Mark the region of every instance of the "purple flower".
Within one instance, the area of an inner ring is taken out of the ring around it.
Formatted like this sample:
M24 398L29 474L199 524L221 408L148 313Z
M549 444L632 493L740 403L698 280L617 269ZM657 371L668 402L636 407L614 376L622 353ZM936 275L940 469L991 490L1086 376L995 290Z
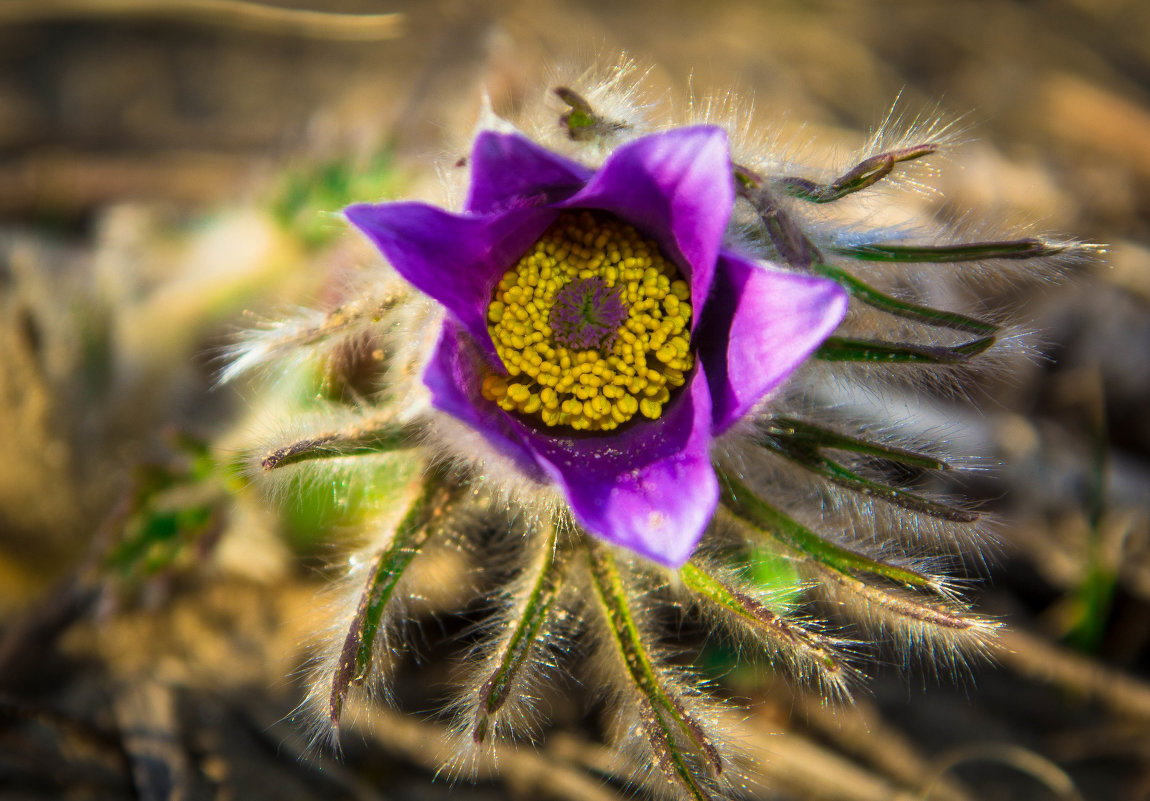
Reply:
M768 269L720 247L736 200L726 136L718 127L690 127L644 137L620 146L597 171L567 160L516 134L482 132L474 144L470 192L462 215L419 203L359 204L346 209L347 218L361 229L409 283L447 308L448 314L423 378L436 408L474 428L530 478L559 487L579 525L596 536L673 567L687 561L713 515L719 492L710 452L711 444L792 373L838 325L848 305L845 291L829 280Z

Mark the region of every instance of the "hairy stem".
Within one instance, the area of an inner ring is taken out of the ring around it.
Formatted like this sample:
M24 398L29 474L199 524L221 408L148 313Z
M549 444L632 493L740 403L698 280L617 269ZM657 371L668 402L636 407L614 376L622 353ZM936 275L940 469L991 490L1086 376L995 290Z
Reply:
M459 486L446 482L440 474L427 477L421 491L399 524L388 546L377 556L362 593L357 610L344 642L329 698L329 717L333 725L338 724L344 697L350 685L362 683L370 673L376 638L384 613L397 585L411 562L438 528L459 490Z
M869 611L877 609L880 616L890 616L914 624L921 624L961 632L972 632L982 628L989 630L994 627L982 618L967 614L964 610L951 608L935 603L928 603L902 592L874 585L839 571L823 569L822 573L829 582L850 593L865 604Z
M846 289L851 295L867 305L898 317L933 326L947 328L977 334L989 335L997 332L999 327L993 324L953 312L949 312L908 302L884 293L874 288L840 268L826 263L817 262L811 265L814 271L834 280Z
M861 453L891 460L902 464L937 469L947 469L947 465L924 455L838 434L792 418L779 418L770 424L758 441L761 446L838 485L855 492L882 500L908 510L955 522L972 523L979 519L979 514L925 498L916 493L862 476L821 452L823 448L833 448Z
M909 466L942 471L951 469L947 463L926 454L844 434L797 418L781 416L769 418L764 431L770 437L780 437L818 449L827 448L841 450L879 458Z
M565 556L558 553L556 547L556 532L553 526L549 531L542 548L534 582L509 639L507 640L495 670L480 691L479 717L472 738L481 743L487 735L490 719L508 700L515 678L539 643L539 633L549 618L561 588Z
M913 160L938 152L939 146L933 143L924 143L881 153L866 159L838 178L827 184L821 184L804 178L790 177L782 179L781 183L787 193L797 198L818 204L836 201L850 194L872 186L890 174L897 163Z

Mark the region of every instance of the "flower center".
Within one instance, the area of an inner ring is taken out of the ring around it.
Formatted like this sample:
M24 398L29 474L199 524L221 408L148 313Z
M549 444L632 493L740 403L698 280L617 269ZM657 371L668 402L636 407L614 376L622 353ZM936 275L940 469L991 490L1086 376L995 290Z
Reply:
M582 211L563 213L522 258L500 278L487 311L488 329L508 375L487 375L481 393L504 409L537 419L547 426L568 426L576 430L609 431L638 415L657 420L675 389L683 386L694 361L690 340L690 290L673 263L662 257L657 244L614 216Z
M556 293L549 317L549 321L555 343L570 349L583 350L591 348L609 351L617 335L619 327L628 316L626 307L616 291L608 286L602 277L593 277L572 281Z

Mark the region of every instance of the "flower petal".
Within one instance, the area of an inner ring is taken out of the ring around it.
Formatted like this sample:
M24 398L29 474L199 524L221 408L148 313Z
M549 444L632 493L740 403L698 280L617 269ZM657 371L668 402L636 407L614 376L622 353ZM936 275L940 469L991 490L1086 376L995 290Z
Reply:
M579 523L590 533L666 565L678 567L688 560L712 516L718 499L718 484L709 456L711 406L705 376L698 370L689 390L668 407L659 421L645 421L607 438L561 438L535 433L531 445L547 463L553 480L561 486Z
M718 483L709 459L711 408L706 377L698 370L687 392L667 407L659 421L645 421L609 438L553 436L514 417L478 395L482 370L462 328L447 321L422 380L432 393L432 405L474 429L530 477L542 483L556 483L564 493L578 522L591 533L669 566L680 566L689 558L713 514L718 495Z
M726 133L720 128L702 126L680 129L644 137L621 146L611 155L582 191L560 205L566 208L594 208L606 210L633 224L645 234L657 240L667 254L689 273L693 298L705 298L709 289L720 247L734 205L734 187Z
M447 320L444 325L432 356L423 376L423 381L430 391L433 406L466 424L478 432L496 448L514 461L524 472L541 480L545 477L533 453L520 436L520 425L511 422L506 413L477 394L482 380L477 356L468 345L466 336L458 325Z
M696 338L709 381L713 407L713 432L720 435L787 377L830 335L845 315L848 303L847 291L829 279L786 273L764 268L726 252L720 257L714 282Z
M591 170L551 152L519 134L483 131L476 138L471 156L471 180L466 210L473 213L486 214L518 208L543 206L562 200L580 189L592 175Z
M445 306L495 364L499 364L486 324L486 310L491 301L493 288L505 271L519 259L555 219L557 213L549 209L521 209L485 216L469 216L450 213L423 203L354 204L344 211L346 218L364 232L402 276L417 289Z

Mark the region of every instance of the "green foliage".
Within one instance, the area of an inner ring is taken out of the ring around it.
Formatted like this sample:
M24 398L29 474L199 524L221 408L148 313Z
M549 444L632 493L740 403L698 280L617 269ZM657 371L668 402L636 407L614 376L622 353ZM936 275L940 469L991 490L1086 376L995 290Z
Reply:
M133 486L123 502L118 526L112 528L115 538L109 543L102 566L114 577L128 585L141 583L186 563L194 563L221 529L227 496L223 489L225 472L210 454L205 443L182 433L175 433L169 440L177 454L168 463L139 466L136 471Z
M397 170L393 152L384 148L365 163L347 158L312 164L288 172L283 178L279 189L271 204L273 214L277 221L298 237L306 248L315 249L325 246L344 231L344 225L335 218L341 209L356 201L385 199L399 194L404 184L404 176Z

